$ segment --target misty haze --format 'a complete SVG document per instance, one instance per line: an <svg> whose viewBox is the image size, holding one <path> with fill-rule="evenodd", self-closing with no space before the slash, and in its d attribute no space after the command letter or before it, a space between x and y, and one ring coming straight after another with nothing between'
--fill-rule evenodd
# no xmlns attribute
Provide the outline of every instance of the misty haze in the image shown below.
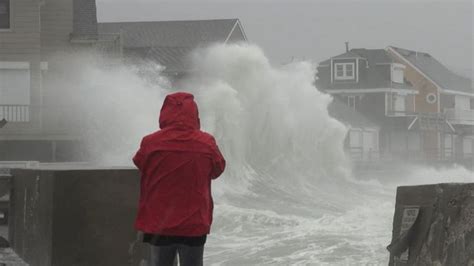
<svg viewBox="0 0 474 266"><path fill-rule="evenodd" d="M175 1L71 0L0 0L0 265L149 265L149 248L134 227L140 189L140 176L132 160L143 137L159 129L160 109L166 96L175 92L191 92L199 108L200 129L213 135L227 163L225 172L212 183L214 221L204 249L204 265L471 265L474 261L474 176L473 172L474 152L473 18L471 1L349 1L179 0Z"/></svg>

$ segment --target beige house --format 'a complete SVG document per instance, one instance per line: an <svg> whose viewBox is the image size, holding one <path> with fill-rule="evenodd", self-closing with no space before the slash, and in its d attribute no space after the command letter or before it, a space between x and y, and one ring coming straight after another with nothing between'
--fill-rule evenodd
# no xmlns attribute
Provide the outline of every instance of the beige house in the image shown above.
<svg viewBox="0 0 474 266"><path fill-rule="evenodd" d="M426 154L430 154L442 159L449 160L466 161L472 165L474 145L474 90L471 79L455 74L432 56L428 53L404 49L391 46L386 49L394 60L405 66L404 75L407 81L411 83L418 92L415 97L415 115L411 123L411 128L417 126L423 135L421 143Z"/></svg>

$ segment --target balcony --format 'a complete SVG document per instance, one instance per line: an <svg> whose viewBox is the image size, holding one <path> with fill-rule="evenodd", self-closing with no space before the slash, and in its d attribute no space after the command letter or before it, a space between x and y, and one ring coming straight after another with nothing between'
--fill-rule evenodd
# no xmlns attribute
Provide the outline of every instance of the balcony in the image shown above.
<svg viewBox="0 0 474 266"><path fill-rule="evenodd" d="M444 111L446 115L446 118L451 124L474 125L474 110L464 110L452 108L445 108Z"/></svg>
<svg viewBox="0 0 474 266"><path fill-rule="evenodd" d="M48 139L53 137L58 138L69 138L68 131L70 133L71 123L76 123L76 121L70 122L72 117L76 120L82 119L82 117L75 115L69 107L60 105L49 106L29 105L0 105L0 121L4 118L7 122L6 126L0 130L0 139L24 139L37 138Z"/></svg>
<svg viewBox="0 0 474 266"><path fill-rule="evenodd" d="M0 105L0 120L4 119L8 121L9 122L29 122L30 120L30 110L29 105Z"/></svg>

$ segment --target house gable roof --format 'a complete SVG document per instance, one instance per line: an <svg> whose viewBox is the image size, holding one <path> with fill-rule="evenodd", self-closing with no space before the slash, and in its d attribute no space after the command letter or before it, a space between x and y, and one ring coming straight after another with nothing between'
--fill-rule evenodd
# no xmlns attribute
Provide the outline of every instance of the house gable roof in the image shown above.
<svg viewBox="0 0 474 266"><path fill-rule="evenodd" d="M350 51L349 51L343 54L341 54L337 56L332 57L331 59L337 59L354 58L362 58L361 56L356 53L355 54L352 50Z"/></svg>
<svg viewBox="0 0 474 266"><path fill-rule="evenodd" d="M329 91L342 90L351 89L349 90L362 89L384 89L389 88L414 91L413 87L409 84L405 82L400 84L398 83L392 82L389 66L384 66L394 63L394 61L386 50L382 49L372 49L358 48L356 49L352 49L348 52L341 54L319 63L318 69L320 67L322 68L317 71L323 70L324 67L329 67L332 61L339 59L359 58L363 65L359 64L358 68L362 74L360 77L359 82L354 83L352 82L329 82L330 75L333 70L326 72L325 76L319 81L317 81L317 85ZM368 68L364 67L367 62Z"/></svg>
<svg viewBox="0 0 474 266"><path fill-rule="evenodd" d="M99 34L120 34L122 38L124 53L143 59L150 59L157 62L166 67L165 72L178 72L187 70L186 57L191 51L197 47L219 42L223 43L235 41L241 38L241 41L246 41L246 37L244 32L238 19L221 19L217 20L168 21L134 22L119 22L99 23Z"/></svg>
<svg viewBox="0 0 474 266"><path fill-rule="evenodd" d="M390 58L390 57L384 49L369 49L360 48L356 49L352 49L351 52L355 53L366 59L370 65L374 64L389 64L394 62L392 58Z"/></svg>
<svg viewBox="0 0 474 266"><path fill-rule="evenodd" d="M135 48L124 48L124 52L134 57L135 58L152 60L160 63L161 65L166 66L165 72L174 72L187 71L189 67L186 63L186 59L192 50L192 48L188 47L139 47Z"/></svg>
<svg viewBox="0 0 474 266"><path fill-rule="evenodd" d="M472 83L471 79L460 76L454 73L433 57L427 53L408 50L406 49L389 46L388 49L392 49L394 51L404 59L425 75L435 83L439 87L443 90L446 90L473 94L474 92Z"/></svg>
<svg viewBox="0 0 474 266"><path fill-rule="evenodd" d="M347 52L330 58L330 59L320 62L319 65L321 66L330 65L331 60L338 59L355 58L359 58L367 60L370 65L381 64L388 64L393 62L393 61L384 49L372 49L358 48L356 49L352 49Z"/></svg>
<svg viewBox="0 0 474 266"><path fill-rule="evenodd" d="M149 47L195 47L216 42L225 42L238 22L238 19L221 19L219 20L206 20L184 21L161 21L139 22L117 22L99 23L99 32L106 34L115 34L119 33L122 35L124 48Z"/></svg>

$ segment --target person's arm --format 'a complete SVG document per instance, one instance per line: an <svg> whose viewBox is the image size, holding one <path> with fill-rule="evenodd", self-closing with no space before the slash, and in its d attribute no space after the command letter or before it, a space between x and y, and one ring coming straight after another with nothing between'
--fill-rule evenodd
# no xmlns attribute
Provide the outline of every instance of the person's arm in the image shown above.
<svg viewBox="0 0 474 266"><path fill-rule="evenodd" d="M213 168L211 174L211 178L214 179L218 178L224 171L225 170L226 162L218 147L214 138L212 138L212 147L213 153L212 158Z"/></svg>
<svg viewBox="0 0 474 266"><path fill-rule="evenodd" d="M136 153L132 160L138 169L142 169L142 166L144 159L145 156L143 155L145 154L144 149L144 143L143 139L140 144L140 148L139 149Z"/></svg>

